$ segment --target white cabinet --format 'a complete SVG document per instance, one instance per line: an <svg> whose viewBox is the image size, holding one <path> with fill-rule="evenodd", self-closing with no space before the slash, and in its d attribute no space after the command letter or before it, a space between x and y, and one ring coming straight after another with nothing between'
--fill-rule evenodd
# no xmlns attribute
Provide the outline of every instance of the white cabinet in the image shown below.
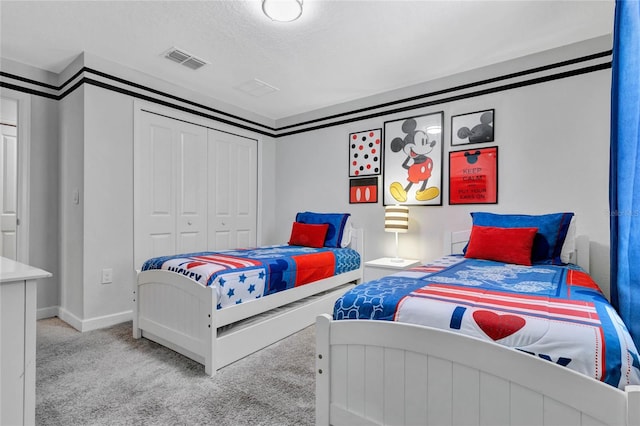
<svg viewBox="0 0 640 426"><path fill-rule="evenodd" d="M52 276L48 272L22 264L0 256L0 425L35 425L35 374L36 352L36 279Z"/></svg>
<svg viewBox="0 0 640 426"><path fill-rule="evenodd" d="M365 282L378 279L391 274L419 265L421 262L415 259L399 259L385 257L365 262L364 275L364 280Z"/></svg>
<svg viewBox="0 0 640 426"><path fill-rule="evenodd" d="M257 141L149 112L143 111L137 115L136 122L137 135L134 151L134 199L135 264L138 269L147 258L165 255L255 245L257 236Z"/></svg>

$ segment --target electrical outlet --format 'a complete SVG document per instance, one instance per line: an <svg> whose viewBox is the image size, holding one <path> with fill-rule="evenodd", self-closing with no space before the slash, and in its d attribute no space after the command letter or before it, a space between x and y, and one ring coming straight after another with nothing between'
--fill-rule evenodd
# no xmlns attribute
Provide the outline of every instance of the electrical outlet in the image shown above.
<svg viewBox="0 0 640 426"><path fill-rule="evenodd" d="M104 284L112 283L113 279L113 270L110 268L106 268L102 270L102 278L101 283Z"/></svg>

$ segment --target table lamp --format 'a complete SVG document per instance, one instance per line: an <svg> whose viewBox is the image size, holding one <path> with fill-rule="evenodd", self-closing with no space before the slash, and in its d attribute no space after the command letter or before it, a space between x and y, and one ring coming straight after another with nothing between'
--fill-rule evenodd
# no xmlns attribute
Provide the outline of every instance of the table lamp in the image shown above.
<svg viewBox="0 0 640 426"><path fill-rule="evenodd" d="M409 210L407 206L395 205L385 207L385 232L395 232L396 250L396 256L390 260L393 262L402 262L403 260L398 255L398 233L408 233L408 216Z"/></svg>

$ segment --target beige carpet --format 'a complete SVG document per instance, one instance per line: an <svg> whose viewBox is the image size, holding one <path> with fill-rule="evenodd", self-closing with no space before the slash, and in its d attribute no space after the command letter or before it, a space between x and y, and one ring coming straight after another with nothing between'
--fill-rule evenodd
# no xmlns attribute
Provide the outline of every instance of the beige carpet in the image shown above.
<svg viewBox="0 0 640 426"><path fill-rule="evenodd" d="M37 321L36 422L40 425L302 425L312 425L315 420L315 392L314 359L315 335L313 326L220 370L214 378L205 375L203 366L146 339L132 339L130 322L104 329L80 333L56 318Z"/></svg>

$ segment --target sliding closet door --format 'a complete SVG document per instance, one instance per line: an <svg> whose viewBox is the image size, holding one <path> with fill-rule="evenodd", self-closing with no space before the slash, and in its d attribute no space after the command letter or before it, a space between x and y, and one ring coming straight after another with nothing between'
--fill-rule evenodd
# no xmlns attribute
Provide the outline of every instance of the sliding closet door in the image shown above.
<svg viewBox="0 0 640 426"><path fill-rule="evenodd" d="M178 150L177 155L177 253L186 253L206 250L207 246L207 162L207 135L204 127L181 123L180 129L176 133Z"/></svg>
<svg viewBox="0 0 640 426"><path fill-rule="evenodd" d="M209 249L213 250L230 249L244 247L255 247L257 236L257 141L236 135L210 129L208 135L210 173L214 174L209 186Z"/></svg>
<svg viewBox="0 0 640 426"><path fill-rule="evenodd" d="M136 126L138 133L134 147L134 206L135 260L136 268L140 268L145 260L151 257L206 249L207 185L207 139L206 128L147 112L140 112L137 119Z"/></svg>

